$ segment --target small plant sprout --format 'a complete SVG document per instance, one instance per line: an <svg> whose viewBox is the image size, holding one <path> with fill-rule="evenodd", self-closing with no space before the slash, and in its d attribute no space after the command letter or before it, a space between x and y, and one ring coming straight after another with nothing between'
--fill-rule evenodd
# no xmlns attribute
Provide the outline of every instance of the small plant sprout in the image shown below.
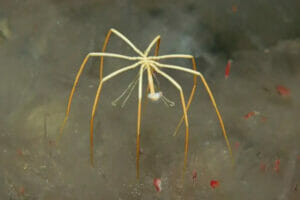
<svg viewBox="0 0 300 200"><path fill-rule="evenodd" d="M158 75L165 78L167 80L179 91L183 115L178 124L175 135L184 120L185 126L185 135L184 158L184 171L186 169L189 141L189 125L187 113L194 95L197 83L197 77L200 77L209 96L218 117L226 144L232 158L232 152L230 144L228 140L223 122L212 93L203 75L196 70L196 64L194 56L185 54L174 54L157 56L160 44L160 36L155 37L143 53L126 37L115 29L110 29L105 39L102 52L96 52L88 53L84 59L76 76L69 98L65 117L60 130L60 136L62 135L64 127L68 118L72 101L76 86L89 58L94 57L100 58L100 66L99 83L92 109L90 123L90 160L92 165L94 165L94 146L93 142L94 132L94 119L103 84L119 75L119 74L138 68L139 72L133 81L128 86L126 90L116 99L112 103L114 106L123 96L127 95L122 105L123 107L135 87L138 84L138 97L137 120L136 149L136 174L138 179L139 177L140 141L141 119L143 88L143 75L146 74L147 78L147 96L150 100L155 101L162 100L167 106L174 106L174 103L163 96L163 92L159 88L159 83L156 77ZM180 84L164 71L164 69L170 69L194 75L193 81L194 81L192 90L187 103L185 99L183 90ZM116 35L120 39L130 46L137 56L129 56L113 53L107 53L106 48L109 40L112 34ZM131 61L133 61L133 63L109 74L103 77L103 61L104 57L116 58ZM160 63L160 61L169 59L187 59L192 61L193 69L189 69L181 66ZM153 46L156 46L154 56L148 56Z"/></svg>

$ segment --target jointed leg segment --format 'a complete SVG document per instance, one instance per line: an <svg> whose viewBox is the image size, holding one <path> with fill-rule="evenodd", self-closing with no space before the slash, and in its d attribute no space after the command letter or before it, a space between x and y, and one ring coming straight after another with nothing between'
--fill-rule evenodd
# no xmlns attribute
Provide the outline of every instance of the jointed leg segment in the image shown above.
<svg viewBox="0 0 300 200"><path fill-rule="evenodd" d="M137 131L136 148L136 175L138 179L139 177L139 164L140 146L140 138L141 116L141 108L142 94L142 90L143 72L143 67L141 67L140 72L139 84L138 93L138 106L137 123Z"/></svg>
<svg viewBox="0 0 300 200"><path fill-rule="evenodd" d="M197 84L197 75L194 75L194 79L193 86L191 93L189 97L188 103L186 107L187 107L187 112L189 108L194 96ZM174 136L176 135L179 130L184 119L184 117L183 115L181 119L177 125L177 126L173 135ZM192 57L193 70L196 71L197 71L196 66L196 62L194 57Z"/></svg>
<svg viewBox="0 0 300 200"><path fill-rule="evenodd" d="M112 33L114 33L116 35L131 47L132 47L133 50L141 56L143 55L141 51L136 47L135 46L132 42L128 40L125 36L116 30L114 29L110 29L107 34L102 48L102 52L105 52L108 44L108 42L110 38ZM103 59L105 58L101 57L100 64L100 80L102 80L103 74Z"/></svg>
<svg viewBox="0 0 300 200"><path fill-rule="evenodd" d="M216 103L213 95L204 77L200 72L196 71L186 68L174 65L163 64L156 62L154 62L155 64L156 65L163 68L168 68L183 71L196 75L198 75L201 79L204 85L212 103L215 109L217 116L219 120L220 124L226 144L233 162L234 163L231 146L228 139L224 125L223 121Z"/></svg>
<svg viewBox="0 0 300 200"><path fill-rule="evenodd" d="M136 57L132 57L124 56L119 54L107 53L89 53L84 59L77 74L69 97L66 113L65 117L60 129L59 140L62 134L67 120L69 115L73 96L80 77L85 67L87 62L90 57L112 57L129 60L140 60Z"/></svg>
<svg viewBox="0 0 300 200"><path fill-rule="evenodd" d="M101 80L98 87L96 95L93 106L92 115L91 113L90 130L90 156L92 166L94 164L93 153L93 126L94 118L97 106L99 100L102 87L103 83L119 74L134 68L141 64L138 62L134 64L123 68L116 71L108 75Z"/></svg>
<svg viewBox="0 0 300 200"><path fill-rule="evenodd" d="M185 122L186 129L185 144L184 164L184 170L185 172L187 161L188 146L189 142L189 127L187 114L187 110L185 102L184 94L183 93L182 88L172 77L158 69L157 67L153 66L152 66L155 70L156 72L160 74L167 79L179 90L182 104L183 109L183 113Z"/></svg>

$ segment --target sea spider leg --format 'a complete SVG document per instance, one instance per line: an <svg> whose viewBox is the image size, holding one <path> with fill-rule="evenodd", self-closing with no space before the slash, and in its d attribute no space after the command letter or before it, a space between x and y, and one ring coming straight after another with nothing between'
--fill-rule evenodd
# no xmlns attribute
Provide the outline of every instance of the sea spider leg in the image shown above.
<svg viewBox="0 0 300 200"><path fill-rule="evenodd" d="M158 35L159 36L155 37L156 38L152 40L152 41L147 48L144 53L145 57L147 57L151 49L156 42L155 56L159 55L158 54L158 52L160 44L160 36Z"/></svg>
<svg viewBox="0 0 300 200"><path fill-rule="evenodd" d="M220 113L213 95L204 77L200 72L196 71L186 68L174 65L171 65L163 64L156 62L152 62L156 65L160 67L173 69L187 72L191 74L195 74L199 76L201 79L204 85L212 103L214 108L215 108L216 113L219 120L219 121L226 143L228 149L233 162L234 164L234 160L230 143L229 142L226 132L222 118Z"/></svg>
<svg viewBox="0 0 300 200"><path fill-rule="evenodd" d="M144 53L145 56L147 57L151 49L156 42L156 46L154 55L157 56L158 54L159 49L160 45L160 39L161 41L159 34L149 45ZM143 103L144 103L144 112L146 111L147 101L148 103L147 99L148 100L146 97ZM149 82L146 90L146 94L148 94L150 89Z"/></svg>
<svg viewBox="0 0 300 200"><path fill-rule="evenodd" d="M174 54L172 55L167 55L159 56L149 57L149 59L158 60L162 59L177 58L181 58L190 59L192 60L193 70L197 71L196 64L196 62L194 56L183 54ZM197 75L194 75L193 83L193 87L191 92L189 98L187 106L187 112L189 108L194 96L196 90L197 84ZM184 116L182 116L182 117L177 125L175 130L173 136L177 136L176 135L179 130L184 119Z"/></svg>
<svg viewBox="0 0 300 200"><path fill-rule="evenodd" d="M107 34L105 38L105 40L102 48L102 52L105 52L112 33L113 33L120 38L125 42L138 54L143 57L143 53L136 47L135 46L131 41L118 31L114 29L110 29ZM100 80L102 80L103 74L103 57L101 57L100 60L100 71L99 69L100 76Z"/></svg>
<svg viewBox="0 0 300 200"><path fill-rule="evenodd" d="M124 106L127 100L131 94L137 83L139 78L139 72L134 79L127 87L122 93L121 95L114 100L112 101L112 105L115 106L116 106L118 101L122 99L125 94L127 94L126 98L125 99L121 105L121 107L125 107ZM129 91L129 94L126 93Z"/></svg>
<svg viewBox="0 0 300 200"><path fill-rule="evenodd" d="M197 82L197 76L198 75L194 74L193 85L192 91L191 91L187 105L187 112L189 108L194 96L196 90ZM173 136L177 136L176 135L179 130L184 119L184 116L182 116L182 117L177 125L177 126L173 135ZM194 56L192 58L193 70L197 71L196 64L196 62Z"/></svg>
<svg viewBox="0 0 300 200"><path fill-rule="evenodd" d="M85 67L87 62L90 57L103 57L103 56L107 57L111 57L123 59L130 60L140 60L140 57L134 57L124 56L119 54L107 53L98 53L94 52L96 53L89 53L84 59L82 63L74 81L72 89L69 98L66 113L64 120L61 126L60 131L59 138L60 138L62 134L69 115L71 105L73 96L80 77Z"/></svg>
<svg viewBox="0 0 300 200"><path fill-rule="evenodd" d="M172 77L158 69L159 68L155 66L151 64L151 65L155 70L156 72L160 74L167 79L179 90L182 104L184 117L185 121L186 128L185 143L184 163L184 170L185 172L187 161L188 146L189 142L189 126L188 121L187 112L184 95L182 88Z"/></svg>
<svg viewBox="0 0 300 200"><path fill-rule="evenodd" d="M137 67L137 66L141 64L141 62L137 62L133 64L118 70L106 76L100 81L95 98L92 111L90 123L90 159L92 166L94 165L93 150L93 125L95 113L100 96L101 91L103 83L121 73Z"/></svg>
<svg viewBox="0 0 300 200"><path fill-rule="evenodd" d="M138 106L137 123L137 131L136 148L136 174L138 180L139 178L139 163L140 145L140 132L141 114L141 109L142 91L142 84L143 74L144 66L142 66L140 70L139 86L138 91Z"/></svg>

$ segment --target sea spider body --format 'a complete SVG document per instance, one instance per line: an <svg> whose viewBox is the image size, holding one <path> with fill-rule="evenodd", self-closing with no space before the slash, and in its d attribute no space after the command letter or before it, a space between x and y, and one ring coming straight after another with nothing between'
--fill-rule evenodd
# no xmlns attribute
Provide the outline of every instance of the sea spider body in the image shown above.
<svg viewBox="0 0 300 200"><path fill-rule="evenodd" d="M158 51L160 43L160 36L157 36L149 45L143 53L131 42L123 35L115 29L110 29L107 35L101 52L96 52L90 53L86 56L81 65L74 82L69 99L65 118L61 128L61 136L69 114L73 95L79 79L86 64L87 60L91 57L100 57L100 75L99 73L100 80L93 106L90 123L90 159L93 166L93 129L94 119L103 84L107 81L120 74L140 66L138 76L134 84L130 84L127 89L128 90L132 91L138 80L138 105L137 122L136 155L136 163L137 179L139 176L139 165L140 143L141 106L142 96L143 75L146 71L148 81L147 96L153 101L157 101L160 99L164 99L162 92L156 89L153 78L155 74L157 74L165 78L178 89L180 96L183 111L183 115L177 126L176 130L174 134L175 136L183 120L185 123L185 142L184 165L184 169L186 168L188 148L189 138L189 126L187 112L192 101L196 89L197 77L199 76L205 87L218 117L226 144L230 154L232 156L231 146L228 140L224 125L212 93L203 75L196 70L196 63L194 58L192 55L180 54L174 54L158 56ZM186 105L184 94L181 85L169 75L162 70L165 68L172 69L188 73L194 75L194 84L187 104ZM138 55L135 57L112 53L106 53L106 48L112 33L121 39L131 47ZM132 64L115 71L103 78L103 57L109 57L123 59L136 62ZM171 58L191 59L193 65L193 69L189 69L181 66L165 64L160 63L159 60L173 59ZM150 51L156 43L155 53L154 56L148 56Z"/></svg>

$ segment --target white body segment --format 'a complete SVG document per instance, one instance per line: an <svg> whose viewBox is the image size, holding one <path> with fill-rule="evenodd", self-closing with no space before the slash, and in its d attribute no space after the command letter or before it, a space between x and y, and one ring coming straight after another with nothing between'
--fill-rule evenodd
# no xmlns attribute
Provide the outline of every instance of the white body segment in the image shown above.
<svg viewBox="0 0 300 200"><path fill-rule="evenodd" d="M160 100L163 95L162 96L162 92L156 92L154 93L148 93L148 96L147 97L151 100L155 102L159 100Z"/></svg>

